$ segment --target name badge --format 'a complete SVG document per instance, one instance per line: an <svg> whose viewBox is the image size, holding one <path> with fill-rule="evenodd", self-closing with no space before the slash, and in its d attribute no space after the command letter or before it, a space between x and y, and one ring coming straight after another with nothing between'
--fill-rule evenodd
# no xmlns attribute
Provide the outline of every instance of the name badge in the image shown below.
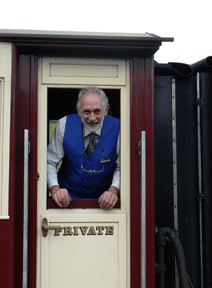
<svg viewBox="0 0 212 288"><path fill-rule="evenodd" d="M104 158L100 159L100 162L101 164L110 162L111 161L111 157L106 157L108 158Z"/></svg>

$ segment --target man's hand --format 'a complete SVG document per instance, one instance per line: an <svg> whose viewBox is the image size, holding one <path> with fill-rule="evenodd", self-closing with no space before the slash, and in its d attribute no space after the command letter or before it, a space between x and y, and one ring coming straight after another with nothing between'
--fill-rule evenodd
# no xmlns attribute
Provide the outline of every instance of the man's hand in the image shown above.
<svg viewBox="0 0 212 288"><path fill-rule="evenodd" d="M100 196L98 200L99 206L100 208L109 210L113 208L116 204L118 200L118 194L119 190L114 186L111 186L108 191L106 191Z"/></svg>
<svg viewBox="0 0 212 288"><path fill-rule="evenodd" d="M50 191L52 195L52 197L55 202L60 208L67 207L70 203L72 199L71 198L69 194L67 189L62 189L58 186L54 186L52 187L51 187Z"/></svg>

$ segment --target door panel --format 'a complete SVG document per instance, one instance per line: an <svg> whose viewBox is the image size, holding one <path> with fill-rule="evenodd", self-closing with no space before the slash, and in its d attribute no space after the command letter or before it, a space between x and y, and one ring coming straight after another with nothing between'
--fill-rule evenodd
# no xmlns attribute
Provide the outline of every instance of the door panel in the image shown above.
<svg viewBox="0 0 212 288"><path fill-rule="evenodd" d="M47 218L49 226L62 227L55 230L49 230L47 237L42 237L41 242L42 257L41 262L41 287L50 288L60 287L61 283L67 286L71 284L74 287L115 287L119 288L126 287L126 215L70 215L52 214L54 215L43 214L42 219Z"/></svg>
<svg viewBox="0 0 212 288"><path fill-rule="evenodd" d="M71 285L76 288L87 287L105 287L124 288L130 287L130 174L130 152L129 148L130 136L130 114L129 63L124 60L95 60L95 70L92 64L92 60L88 59L80 59L80 65L86 65L87 69L91 65L90 73L88 82L84 81L84 74L74 77L74 85L68 71L63 71L62 66L58 67L61 74L68 73L65 77L59 77L45 81L42 80L43 75L49 68L49 60L39 58L38 95L38 172L39 174L38 189L37 222L37 288L56 288ZM72 100L71 89L81 89L85 85L97 85L99 80L98 76L98 68L102 74L102 67L112 65L107 70L107 75L99 88L111 91L115 89L119 90L120 100L121 133L121 180L120 207L109 211L105 211L96 207L92 210L92 206L82 206L77 208L75 204L70 208L66 209L54 208L54 205L48 210L47 201L46 176L46 159L48 132L47 125L49 101L51 101L54 94L48 94L49 89L59 88L62 89L70 89L70 101ZM43 218L46 218L50 226L60 226L60 230L49 230L46 237L43 236L41 227ZM120 70L119 75L125 75L122 82L119 81L111 80L110 73L114 74L114 66L118 66ZM78 65L75 58L73 63L71 58L67 58L62 61L71 65ZM53 63L60 63L61 59L55 58ZM79 69L77 73L83 72L83 69ZM76 200L79 201L90 201L88 200ZM57 111L57 104L54 109Z"/></svg>
<svg viewBox="0 0 212 288"><path fill-rule="evenodd" d="M42 84L64 84L99 85L108 85L108 83L115 86L120 85L126 85L126 77L125 62L124 60L98 59L72 58L44 58L42 68Z"/></svg>

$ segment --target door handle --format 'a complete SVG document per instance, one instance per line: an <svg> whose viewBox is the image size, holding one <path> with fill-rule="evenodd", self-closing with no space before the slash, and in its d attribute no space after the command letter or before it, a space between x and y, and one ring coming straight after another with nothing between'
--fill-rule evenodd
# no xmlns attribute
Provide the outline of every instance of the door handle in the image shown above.
<svg viewBox="0 0 212 288"><path fill-rule="evenodd" d="M49 229L50 230L55 230L55 232L54 236L58 236L61 234L59 234L62 230L63 228L61 226L57 225L53 226L55 225L50 226L49 227L47 218L43 218L41 227L42 231L42 233L43 237L47 237Z"/></svg>
<svg viewBox="0 0 212 288"><path fill-rule="evenodd" d="M141 286L142 288L146 288L146 131L142 131L141 133L140 148L139 150L141 159Z"/></svg>
<svg viewBox="0 0 212 288"><path fill-rule="evenodd" d="M22 270L23 275L22 286L23 288L27 288L28 286L28 220L28 198L29 190L28 192L29 180L28 182L29 176L29 148L30 144L29 139L29 130L25 128L24 133L24 169L23 198L23 263Z"/></svg>

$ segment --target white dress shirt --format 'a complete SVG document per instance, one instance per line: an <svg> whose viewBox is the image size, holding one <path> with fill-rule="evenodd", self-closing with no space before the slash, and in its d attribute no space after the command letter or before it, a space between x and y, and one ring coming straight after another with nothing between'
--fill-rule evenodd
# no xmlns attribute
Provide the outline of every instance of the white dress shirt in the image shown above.
<svg viewBox="0 0 212 288"><path fill-rule="evenodd" d="M60 162L64 156L65 155L63 147L63 140L65 131L66 121L67 117L66 116L58 120L56 128L53 133L51 141L48 146L47 151L47 182L49 190L52 186L57 185L59 186L57 176L57 167ZM116 187L120 190L120 134L119 134L116 147L117 151L117 159L115 164L115 168L113 176L113 178L111 186L115 186ZM91 133L84 125L83 133L84 147L87 148L89 141L89 137L86 137ZM102 127L99 127L95 133L99 135L100 136Z"/></svg>

